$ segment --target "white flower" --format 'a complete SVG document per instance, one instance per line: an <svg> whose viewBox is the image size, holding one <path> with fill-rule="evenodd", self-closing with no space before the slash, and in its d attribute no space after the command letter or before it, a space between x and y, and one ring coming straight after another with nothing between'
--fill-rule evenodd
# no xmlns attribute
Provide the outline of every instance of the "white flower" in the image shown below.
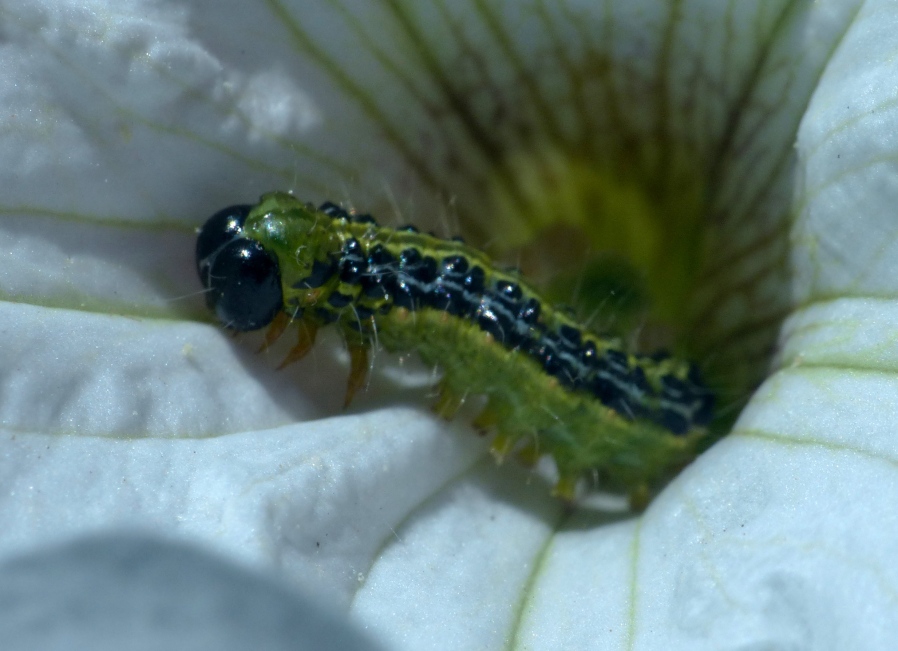
<svg viewBox="0 0 898 651"><path fill-rule="evenodd" d="M890 1L742 2L314 0L257 3L0 1L0 332L0 553L4 557L102 528L137 527L206 544L236 559L276 570L292 583L339 607L393 649L622 648L631 649L890 648L898 622L893 558L898 490L898 280L898 70L895 66L897 6ZM572 219L593 179L618 180L652 196L675 228L658 236L654 251L676 244L685 227L698 227L705 247L691 327L704 351L738 379L771 367L729 436L698 459L638 517L612 518L584 508L568 515L523 468L495 466L462 422L447 428L427 413L422 391L395 407L402 390L380 382L349 415L338 415L344 371L326 343L298 366L276 373L277 354L255 355L255 341L228 337L206 313L193 264L194 228L218 208L282 188L313 200L347 200L376 214L484 228L478 209L506 218L517 206L532 225L558 204Z"/></svg>

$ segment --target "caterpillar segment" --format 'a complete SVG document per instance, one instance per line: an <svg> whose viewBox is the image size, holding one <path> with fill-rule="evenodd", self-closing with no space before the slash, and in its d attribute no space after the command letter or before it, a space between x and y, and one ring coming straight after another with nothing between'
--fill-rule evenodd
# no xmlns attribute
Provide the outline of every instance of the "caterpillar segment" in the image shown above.
<svg viewBox="0 0 898 651"><path fill-rule="evenodd" d="M602 488L637 493L691 461L712 417L714 396L702 382L696 365L662 354L640 355L627 351L619 339L597 335L576 322L567 310L551 306L514 270L502 270L483 253L457 240L444 240L412 228L392 229L379 226L369 215L356 215L328 202L316 208L284 193L269 193L255 205L232 206L213 215L201 230L197 242L197 265L209 305L224 325L239 332L269 326L263 346L267 347L294 323L299 337L283 364L298 360L310 350L320 327L337 327L342 333L351 353L346 405L364 385L368 369L367 351L375 344L393 352L416 351L426 363L441 367L443 374L434 410L443 418L453 418L465 395L486 395L488 404L473 424L480 432L496 432L491 448L498 461L518 450L530 462L542 454L553 456L560 478L553 492L566 500L573 497L577 481L585 475L599 478Z"/></svg>

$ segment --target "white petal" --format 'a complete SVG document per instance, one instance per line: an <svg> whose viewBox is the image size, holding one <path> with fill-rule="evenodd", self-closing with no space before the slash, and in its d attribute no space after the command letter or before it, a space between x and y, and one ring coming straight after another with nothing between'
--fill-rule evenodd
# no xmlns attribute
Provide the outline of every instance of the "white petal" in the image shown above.
<svg viewBox="0 0 898 651"><path fill-rule="evenodd" d="M16 2L0 4L0 96L6 109L0 133L0 296L0 419L3 441L0 459L0 550L5 554L98 528L133 525L201 540L235 557L277 568L291 580L332 601L397 648L740 648L802 646L890 648L893 617L890 560L894 466L895 223L895 10L889 2L621 3L314 3L310 6L192 4ZM496 188L494 151L516 154L534 124L563 143L597 133L613 152L632 141L680 157L669 168L706 179L722 271L708 279L696 301L710 307L708 331L753 363L764 365L772 334L788 313L774 374L753 398L732 435L700 458L639 518L618 522L587 507L568 517L548 498L541 477L485 461L483 446L462 426L447 431L422 412L401 408L302 423L339 409L342 367L332 342L284 374L273 370L288 345L257 357L255 341L233 341L207 320L192 258L193 228L223 204L252 201L262 190L291 188L308 198L348 200L382 214L445 219L447 197L468 211ZM599 52L577 105L577 75L563 72L565 60ZM359 405L371 408L401 393L387 382Z"/></svg>

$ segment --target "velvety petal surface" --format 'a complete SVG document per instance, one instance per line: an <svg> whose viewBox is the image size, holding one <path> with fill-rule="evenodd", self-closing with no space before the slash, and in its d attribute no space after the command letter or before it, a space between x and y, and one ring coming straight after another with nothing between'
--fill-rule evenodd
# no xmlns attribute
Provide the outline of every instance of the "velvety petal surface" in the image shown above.
<svg viewBox="0 0 898 651"><path fill-rule="evenodd" d="M898 8L886 0L862 2L614 2L337 0L308 2L8 2L0 8L0 415L0 559L99 530L133 527L191 541L281 577L339 610L390 649L579 648L635 649L890 648L898 625L892 543L898 537L896 411L898 125ZM257 355L258 336L230 337L205 310L193 259L194 229L216 209L279 188L365 207L387 223L411 222L490 235L490 206L543 216L548 178L564 180L583 170L626 169L625 182L658 191L665 211L691 205L710 250L687 321L702 351L739 377L765 377L728 436L695 461L638 517L596 497L569 511L549 497L544 475L509 464L498 468L464 422L448 426L428 414L430 369L379 354L371 387L348 414L340 412L347 360L333 337L289 370L275 370L290 343ZM721 395L723 407L740 405L745 395ZM85 560L58 548L74 569Z"/></svg>

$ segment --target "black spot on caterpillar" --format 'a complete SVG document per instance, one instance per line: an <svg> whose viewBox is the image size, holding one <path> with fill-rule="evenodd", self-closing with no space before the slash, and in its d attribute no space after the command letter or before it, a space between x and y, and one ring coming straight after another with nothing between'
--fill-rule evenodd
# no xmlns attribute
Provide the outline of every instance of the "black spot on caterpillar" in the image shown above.
<svg viewBox="0 0 898 651"><path fill-rule="evenodd" d="M392 229L378 226L369 215L356 215L330 202L314 208L285 193L270 193L256 205L230 206L212 216L200 230L195 254L208 305L226 327L242 332L268 326L266 346L295 322L300 337L284 364L300 359L311 349L318 329L329 324L340 329L350 350L351 367L345 404L362 385L367 371L367 351L375 342L392 352L415 351L427 362L443 368L437 412L451 418L466 395L486 395L486 408L474 423L480 429L497 431L492 450L499 456L523 447L530 458L551 454L561 476L554 493L571 499L577 479L588 473L599 477L604 488L640 493L670 471L690 462L712 416L714 396L703 384L695 365L663 354L650 356L628 353L619 339L599 336L577 323L566 311L554 308L515 272L500 270L485 254L457 240L444 240L410 228Z"/></svg>

